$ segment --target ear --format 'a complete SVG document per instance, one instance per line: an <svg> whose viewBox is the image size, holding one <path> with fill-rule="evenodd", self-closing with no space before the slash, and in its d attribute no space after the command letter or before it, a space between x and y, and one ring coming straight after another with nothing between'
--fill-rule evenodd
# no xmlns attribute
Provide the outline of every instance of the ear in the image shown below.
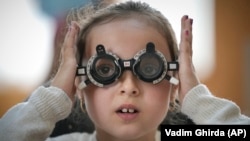
<svg viewBox="0 0 250 141"><path fill-rule="evenodd" d="M75 78L75 83L76 91L76 95L78 98L80 102L80 107L83 113L87 112L86 111L85 106L84 102L85 104L84 97L84 92L82 87L78 85L81 85L81 78L79 76Z"/></svg>
<svg viewBox="0 0 250 141"><path fill-rule="evenodd" d="M76 94L79 99L84 100L83 91L81 87L79 87L79 86L81 82L81 80L79 76L75 78L75 84L76 90Z"/></svg>
<svg viewBox="0 0 250 141"><path fill-rule="evenodd" d="M176 102L176 98L177 100L179 96L178 93L179 88L180 84L176 85L174 85L172 84L170 96L170 101L171 103L175 103ZM173 75L176 79L179 79L178 74L177 72L174 72Z"/></svg>

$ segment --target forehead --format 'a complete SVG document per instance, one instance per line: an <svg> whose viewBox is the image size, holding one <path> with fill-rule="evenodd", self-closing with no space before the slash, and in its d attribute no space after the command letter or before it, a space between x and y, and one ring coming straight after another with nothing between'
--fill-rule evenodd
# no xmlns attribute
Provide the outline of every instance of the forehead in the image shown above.
<svg viewBox="0 0 250 141"><path fill-rule="evenodd" d="M156 49L162 52L169 61L170 57L169 48L166 39L158 31L154 26L150 25L145 22L132 18L128 19L118 20L111 21L103 24L99 24L93 27L87 36L86 41L85 56L88 58L96 53L96 46L100 44L104 45L106 50L114 53L123 59L129 59L133 57L137 52L145 48L148 42L154 42Z"/></svg>

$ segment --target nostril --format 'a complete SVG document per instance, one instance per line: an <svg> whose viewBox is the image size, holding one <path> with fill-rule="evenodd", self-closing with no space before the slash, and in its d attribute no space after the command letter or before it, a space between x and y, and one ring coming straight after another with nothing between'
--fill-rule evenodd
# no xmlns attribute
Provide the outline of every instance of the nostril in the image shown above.
<svg viewBox="0 0 250 141"><path fill-rule="evenodd" d="M131 91L130 94L135 95L139 92L135 90L133 91ZM127 91L123 90L119 91L121 92L121 94L129 93Z"/></svg>
<svg viewBox="0 0 250 141"><path fill-rule="evenodd" d="M132 94L136 94L138 92L136 91L132 91Z"/></svg>

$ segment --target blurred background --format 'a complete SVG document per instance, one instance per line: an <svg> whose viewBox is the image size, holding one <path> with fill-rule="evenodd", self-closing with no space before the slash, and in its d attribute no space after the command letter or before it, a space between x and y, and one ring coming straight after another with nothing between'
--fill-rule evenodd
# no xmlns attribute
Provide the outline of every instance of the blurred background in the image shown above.
<svg viewBox="0 0 250 141"><path fill-rule="evenodd" d="M180 31L180 20L183 15L188 15L194 19L193 30L193 40L194 62L197 72L202 82L208 86L214 95L231 100L238 104L244 114L250 116L250 63L246 60L250 60L250 1L246 0L191 0L187 1L183 0L148 0L140 0L146 2L161 11L168 18L176 33L177 40L179 41ZM12 106L25 100L38 86L43 84L47 80L53 66L53 61L55 50L55 40L57 39L60 29L64 27L64 20L66 11L72 7L85 4L91 0L0 0L0 7L1 10L0 15L0 85L0 117Z"/></svg>

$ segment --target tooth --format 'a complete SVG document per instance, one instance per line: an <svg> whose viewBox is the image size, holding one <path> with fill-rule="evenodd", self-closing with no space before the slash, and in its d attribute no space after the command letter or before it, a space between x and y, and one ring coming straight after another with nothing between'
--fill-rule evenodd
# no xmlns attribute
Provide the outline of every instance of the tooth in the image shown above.
<svg viewBox="0 0 250 141"><path fill-rule="evenodd" d="M127 113L128 111L128 109L124 108L122 110L123 113Z"/></svg>
<svg viewBox="0 0 250 141"><path fill-rule="evenodd" d="M134 109L128 109L129 111L129 113L134 113Z"/></svg>

